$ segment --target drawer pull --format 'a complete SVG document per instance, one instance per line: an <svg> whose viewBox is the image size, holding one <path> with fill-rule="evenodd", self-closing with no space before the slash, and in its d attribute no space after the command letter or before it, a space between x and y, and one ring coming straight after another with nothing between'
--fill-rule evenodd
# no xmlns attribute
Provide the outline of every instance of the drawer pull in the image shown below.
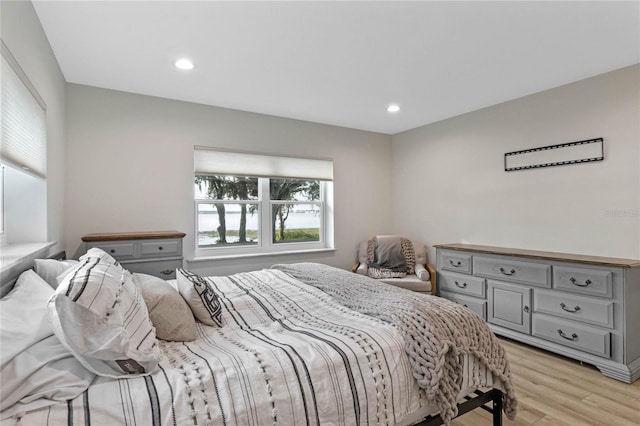
<svg viewBox="0 0 640 426"><path fill-rule="evenodd" d="M158 250L162 251L164 249L162 248L164 247L160 246L159 245Z"/></svg>
<svg viewBox="0 0 640 426"><path fill-rule="evenodd" d="M570 277L570 282L574 285L581 287L586 287L588 286L593 282L589 279L588 279L582 284L578 282L577 281L574 277Z"/></svg>
<svg viewBox="0 0 640 426"><path fill-rule="evenodd" d="M559 335L563 338L567 340L573 341L577 340L578 336L578 335L574 333L569 337L566 335L564 333L561 329L558 329L557 331Z"/></svg>
<svg viewBox="0 0 640 426"><path fill-rule="evenodd" d="M161 271L162 274L167 275L172 275L174 272L174 270L170 269L165 270Z"/></svg>
<svg viewBox="0 0 640 426"><path fill-rule="evenodd" d="M110 253L113 253L111 254L115 253L115 249L110 249Z"/></svg>
<svg viewBox="0 0 640 426"><path fill-rule="evenodd" d="M460 288L465 288L467 287L467 283L465 282L461 284L457 281L455 281L455 285Z"/></svg>
<svg viewBox="0 0 640 426"><path fill-rule="evenodd" d="M580 306L574 306L576 307L572 310L565 305L564 303L560 303L560 306L564 311L572 313L575 313L581 310Z"/></svg>
<svg viewBox="0 0 640 426"><path fill-rule="evenodd" d="M500 267L500 272L505 275L510 276L516 273L515 269L511 269L510 271L506 271L503 267Z"/></svg>
<svg viewBox="0 0 640 426"><path fill-rule="evenodd" d="M454 261L450 259L449 262L451 266L456 267L461 267L462 263L461 261L454 262Z"/></svg>

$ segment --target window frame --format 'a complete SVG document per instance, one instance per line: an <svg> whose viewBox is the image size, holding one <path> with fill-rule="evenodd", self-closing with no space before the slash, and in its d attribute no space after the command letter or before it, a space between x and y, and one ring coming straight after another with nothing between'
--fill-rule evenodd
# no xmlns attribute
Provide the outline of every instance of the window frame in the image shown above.
<svg viewBox="0 0 640 426"><path fill-rule="evenodd" d="M328 242L328 230L333 228L328 222L329 199L327 200L328 194L333 193L329 189L333 182L310 178L303 178L299 180L318 180L320 184L320 199L307 201L289 200L270 200L270 179L284 179L277 176L273 177L258 177L258 198L254 200L217 200L206 198L197 198L194 189L194 222L195 236L194 241L196 257L214 257L276 254L286 252L302 252L323 249L329 249ZM199 246L199 221L198 206L202 204L215 204L213 203L234 204L258 204L258 211L259 235L257 244L230 244L221 246L203 247ZM275 242L271 230L271 213L273 206L278 204L306 204L319 206L319 236L318 241L307 241ZM201 174L194 173L194 177Z"/></svg>

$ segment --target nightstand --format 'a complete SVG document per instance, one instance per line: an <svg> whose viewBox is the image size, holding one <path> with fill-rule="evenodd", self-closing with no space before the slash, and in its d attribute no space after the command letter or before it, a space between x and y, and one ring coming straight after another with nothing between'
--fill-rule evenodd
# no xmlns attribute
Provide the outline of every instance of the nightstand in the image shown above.
<svg viewBox="0 0 640 426"><path fill-rule="evenodd" d="M108 233L84 235L81 239L85 244L86 250L95 247L101 248L120 262L123 267L131 272L145 273L165 279L175 279L175 269L183 267L183 256L182 239L187 234L175 231L160 231L155 232Z"/></svg>

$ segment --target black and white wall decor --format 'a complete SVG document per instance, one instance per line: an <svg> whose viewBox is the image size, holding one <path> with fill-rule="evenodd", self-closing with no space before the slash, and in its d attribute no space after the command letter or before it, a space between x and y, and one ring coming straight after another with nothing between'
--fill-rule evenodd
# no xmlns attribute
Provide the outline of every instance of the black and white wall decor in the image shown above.
<svg viewBox="0 0 640 426"><path fill-rule="evenodd" d="M513 171L581 163L600 161L604 160L604 142L602 137L593 139L533 148L505 153L504 158L504 163L505 171Z"/></svg>

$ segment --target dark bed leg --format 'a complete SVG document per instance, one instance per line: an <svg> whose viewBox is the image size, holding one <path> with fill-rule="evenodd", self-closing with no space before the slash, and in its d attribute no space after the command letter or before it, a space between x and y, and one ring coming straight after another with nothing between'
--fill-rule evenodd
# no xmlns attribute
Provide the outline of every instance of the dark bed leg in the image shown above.
<svg viewBox="0 0 640 426"><path fill-rule="evenodd" d="M492 408L493 426L502 426L502 393L496 392L493 399Z"/></svg>

